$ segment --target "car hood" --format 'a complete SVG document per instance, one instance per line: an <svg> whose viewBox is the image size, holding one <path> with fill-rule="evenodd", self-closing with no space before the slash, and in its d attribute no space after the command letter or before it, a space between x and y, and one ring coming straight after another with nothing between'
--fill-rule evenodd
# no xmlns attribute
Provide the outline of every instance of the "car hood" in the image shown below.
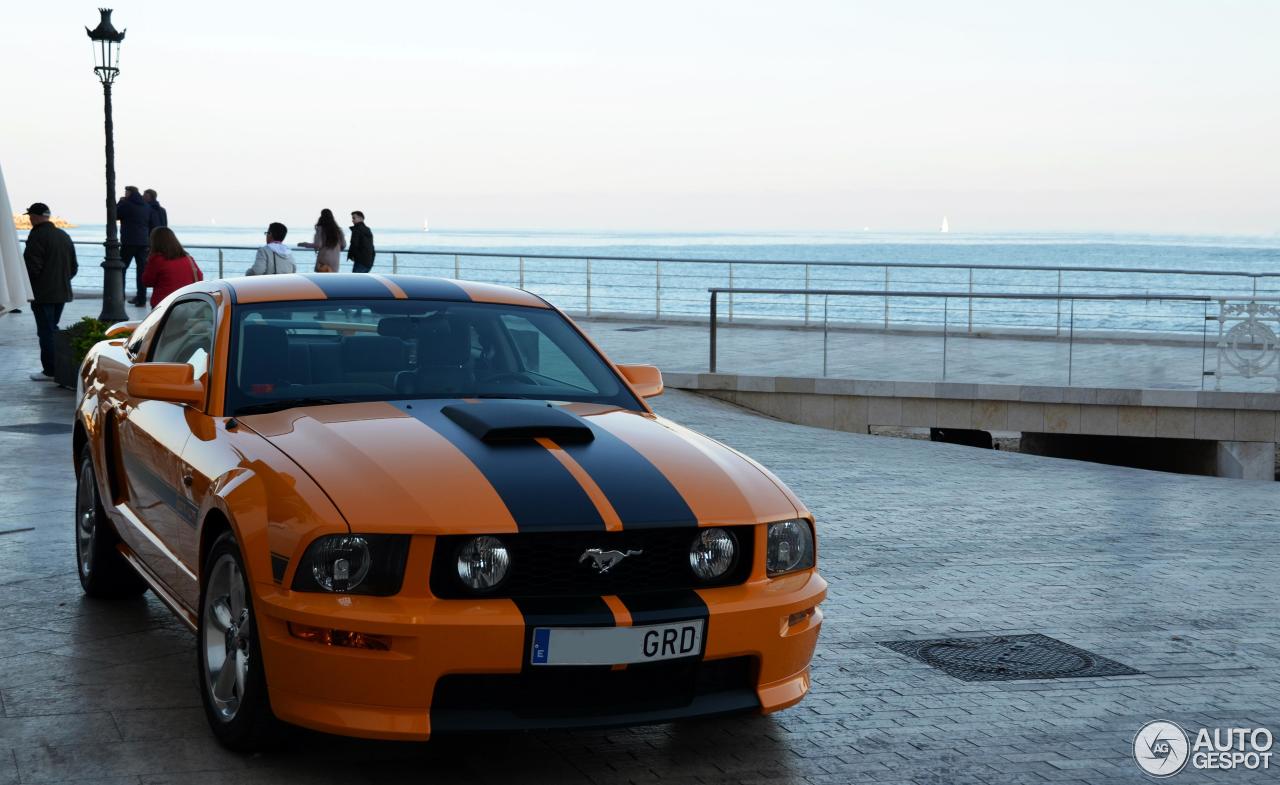
<svg viewBox="0 0 1280 785"><path fill-rule="evenodd" d="M272 442L313 478L337 506L354 531L394 533L496 533L522 531L609 530L683 525L748 524L780 520L808 514L784 485L756 463L720 443L654 415L592 404L549 404L545 402L408 400L306 407L239 418L242 424ZM467 424L474 420L519 426L523 419L539 424L552 416L578 429L521 432L518 438L499 438Z"/></svg>

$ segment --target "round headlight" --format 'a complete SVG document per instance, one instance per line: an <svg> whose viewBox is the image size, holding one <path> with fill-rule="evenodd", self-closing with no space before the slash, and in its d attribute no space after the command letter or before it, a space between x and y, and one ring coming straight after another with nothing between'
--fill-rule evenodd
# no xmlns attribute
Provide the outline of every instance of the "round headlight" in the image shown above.
<svg viewBox="0 0 1280 785"><path fill-rule="evenodd" d="M710 528L699 531L690 547L689 558L690 566L697 577L705 581L714 580L721 577L730 570L734 563L736 554L736 543L732 534L721 528Z"/></svg>
<svg viewBox="0 0 1280 785"><path fill-rule="evenodd" d="M476 591L486 591L501 583L507 573L510 562L509 552L500 539L489 536L474 537L458 550L457 568L458 576L466 587Z"/></svg>
<svg viewBox="0 0 1280 785"><path fill-rule="evenodd" d="M793 520L770 524L767 533L767 549L766 568L769 575L778 575L812 567L814 563L814 548L812 530L807 522L799 520Z"/></svg>
<svg viewBox="0 0 1280 785"><path fill-rule="evenodd" d="M311 548L311 571L316 584L326 591L337 592L349 591L359 586L369 573L372 562L368 542L361 536L332 536L317 542Z"/></svg>

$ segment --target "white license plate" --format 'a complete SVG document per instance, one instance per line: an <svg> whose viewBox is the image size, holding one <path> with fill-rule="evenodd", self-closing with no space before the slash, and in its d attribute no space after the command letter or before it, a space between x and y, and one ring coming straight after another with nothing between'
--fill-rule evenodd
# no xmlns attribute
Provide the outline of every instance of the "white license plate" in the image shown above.
<svg viewBox="0 0 1280 785"><path fill-rule="evenodd" d="M631 627L587 628L534 628L531 652L531 665L607 665L640 663L696 656L701 655L705 619L681 622Z"/></svg>

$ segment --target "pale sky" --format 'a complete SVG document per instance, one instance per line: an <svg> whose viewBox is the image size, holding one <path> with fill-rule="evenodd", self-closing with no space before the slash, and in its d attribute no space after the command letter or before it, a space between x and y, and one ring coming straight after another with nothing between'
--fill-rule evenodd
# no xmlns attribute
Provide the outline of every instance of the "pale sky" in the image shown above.
<svg viewBox="0 0 1280 785"><path fill-rule="evenodd" d="M113 21L128 32L114 95L118 183L157 188L175 224L259 224L282 213L309 218L321 207L365 210L373 225L470 228L678 230L935 230L945 214L955 231L1091 231L1262 234L1280 232L1280 6L1276 0L1005 2L730 1L346 2L120 0ZM96 3L7 3L0 20L0 69L7 87L0 119L0 158L15 209L39 199L74 221L101 220L103 193L102 97L84 27L97 24Z"/></svg>

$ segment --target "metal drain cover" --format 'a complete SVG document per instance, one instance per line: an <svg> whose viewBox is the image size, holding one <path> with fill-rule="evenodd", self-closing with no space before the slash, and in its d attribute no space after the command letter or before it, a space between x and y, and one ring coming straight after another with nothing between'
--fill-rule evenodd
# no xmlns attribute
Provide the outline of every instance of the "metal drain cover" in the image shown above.
<svg viewBox="0 0 1280 785"><path fill-rule="evenodd" d="M894 641L880 642L883 646L929 665L963 681L1004 681L1038 679L1083 678L1126 675L1133 675L1140 672L1119 663L1043 635L1027 635Z"/></svg>
<svg viewBox="0 0 1280 785"><path fill-rule="evenodd" d="M54 435L72 432L72 426L66 423L48 421L5 425L0 425L0 431L14 432L35 435Z"/></svg>

